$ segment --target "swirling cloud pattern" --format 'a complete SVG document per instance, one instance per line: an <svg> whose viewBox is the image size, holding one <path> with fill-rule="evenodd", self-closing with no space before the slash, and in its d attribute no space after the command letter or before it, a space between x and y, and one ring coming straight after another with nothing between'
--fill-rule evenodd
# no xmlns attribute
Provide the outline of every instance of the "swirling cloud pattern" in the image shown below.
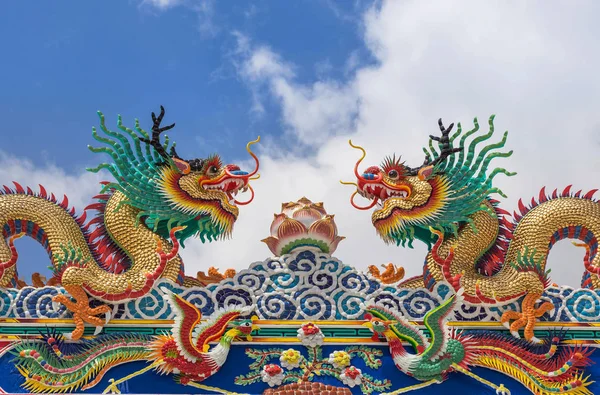
<svg viewBox="0 0 600 395"><path fill-rule="evenodd" d="M378 302L400 310L409 320L421 320L426 312L437 306L453 293L448 283L437 283L433 290L421 289L403 289L383 284L370 276L346 265L330 255L309 250L301 250L292 254L253 263L250 267L219 283L203 288L196 287L185 288L166 280L160 280L151 291L141 298L113 306L113 317L119 319L172 319L174 314L164 297L171 293L175 293L197 306L205 316L210 314L217 308L229 305L256 306L256 314L263 319L299 319L324 320L328 319L347 320L359 319L363 315L365 303ZM67 293L62 287L25 288L19 289L0 289L0 318L67 318L70 314L63 305L51 301L54 295ZM574 289L564 286L548 288L541 299L553 302L556 307L541 319L545 321L563 321L590 322L600 320L600 290ZM518 311L520 307L519 300L503 305L490 307L465 304L455 314L455 319L461 321L498 321L503 312L509 309Z"/></svg>

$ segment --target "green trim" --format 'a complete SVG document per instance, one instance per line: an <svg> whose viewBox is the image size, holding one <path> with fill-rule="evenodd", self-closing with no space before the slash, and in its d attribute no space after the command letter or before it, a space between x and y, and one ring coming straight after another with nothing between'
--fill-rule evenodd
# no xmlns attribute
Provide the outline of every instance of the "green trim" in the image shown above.
<svg viewBox="0 0 600 395"><path fill-rule="evenodd" d="M73 326L55 326L51 324L40 325L36 326L0 326L0 335L38 335L42 332L45 332L47 327L54 327L58 333L69 333L73 331ZM152 335L159 335L170 331L170 327L136 326L126 325L128 326L115 326L105 327L101 334L120 333L132 333ZM364 328L342 328L320 327L326 338L359 338L370 339L373 333L368 329ZM278 328L270 327L259 329L253 333L253 338L272 338L276 337L289 338L297 338L297 327L282 327ZM568 330L565 335L565 340L600 340L600 329L580 329ZM551 336L552 330L539 329L534 331L536 337L541 338ZM502 329L484 329L487 331L492 331L510 335L510 331L502 327ZM84 336L89 336L93 335L95 328L91 327L86 327L84 331ZM430 338L429 334L424 331L426 337ZM479 330L474 327L467 330Z"/></svg>

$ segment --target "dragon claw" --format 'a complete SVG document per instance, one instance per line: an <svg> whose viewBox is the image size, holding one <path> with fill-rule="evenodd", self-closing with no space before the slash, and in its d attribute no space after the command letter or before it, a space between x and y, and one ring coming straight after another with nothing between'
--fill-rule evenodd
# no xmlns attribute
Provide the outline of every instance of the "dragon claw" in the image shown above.
<svg viewBox="0 0 600 395"><path fill-rule="evenodd" d="M111 309L108 305L103 305L93 308L89 306L89 300L87 294L80 286L64 285L65 290L75 299L75 303L66 295L62 294L54 297L53 302L62 303L66 308L72 312L75 325L75 330L70 334L68 334L68 338L72 340L78 340L83 336L84 330L84 323L88 323L97 326L94 335L97 335L105 324L103 320L97 316L101 314L106 314L105 320L107 324L111 317Z"/></svg>
<svg viewBox="0 0 600 395"><path fill-rule="evenodd" d="M520 338L519 333L519 329L524 328L524 338L529 341L535 343L540 343L540 340L534 336L534 330L537 318L543 316L548 311L554 308L553 304L549 302L542 303L539 307L535 308L535 301L542 295L534 293L528 293L525 297L522 303L522 312L508 311L504 312L501 318L501 323L510 330L511 334L516 338ZM511 319L515 322L510 323Z"/></svg>
<svg viewBox="0 0 600 395"><path fill-rule="evenodd" d="M112 317L112 313L109 309L109 311L105 313L105 321L104 325L107 325L110 321ZM100 325L98 327L97 325L94 334L94 336L98 335L103 329L104 326Z"/></svg>

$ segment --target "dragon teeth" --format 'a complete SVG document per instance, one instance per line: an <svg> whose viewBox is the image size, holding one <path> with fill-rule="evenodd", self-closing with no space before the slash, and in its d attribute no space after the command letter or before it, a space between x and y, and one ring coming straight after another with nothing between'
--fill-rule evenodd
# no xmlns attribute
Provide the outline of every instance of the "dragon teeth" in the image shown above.
<svg viewBox="0 0 600 395"><path fill-rule="evenodd" d="M401 198L406 198L409 194L405 191L399 191L391 189L382 185L366 184L363 188L358 190L358 193L362 196L368 199L372 199L377 198L383 200L394 197ZM376 187L380 187L382 189L379 195L376 195ZM379 201L378 206L380 202Z"/></svg>
<svg viewBox="0 0 600 395"><path fill-rule="evenodd" d="M244 188L244 191L248 189L248 187L244 185L244 181L240 179L232 179L234 180L229 179L222 182L218 184L208 185L205 186L205 189L210 190L219 190L224 191L230 187L232 187L229 192L233 192L237 193L241 188Z"/></svg>

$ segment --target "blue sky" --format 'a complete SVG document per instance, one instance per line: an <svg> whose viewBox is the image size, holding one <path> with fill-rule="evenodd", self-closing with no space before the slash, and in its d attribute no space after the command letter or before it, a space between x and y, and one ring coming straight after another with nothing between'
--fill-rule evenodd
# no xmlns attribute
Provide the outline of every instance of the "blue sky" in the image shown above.
<svg viewBox="0 0 600 395"><path fill-rule="evenodd" d="M279 2L261 1L248 3L239 1L187 2L169 7L157 7L150 3L111 0L102 2L35 2L12 2L5 4L0 19L0 30L4 54L11 54L0 65L3 81L0 97L0 105L3 121L2 150L41 167L53 164L71 175L107 159L87 151L87 144L93 144L90 127L98 125L97 109L105 114L108 126L115 125L117 114L121 114L126 125L132 126L136 117L148 128L150 124L150 112L166 106L166 122L176 122L177 126L169 135L178 142L178 153L184 157L204 157L216 151L229 163L245 155L245 143L260 134L290 148L296 142L284 135L278 106L267 98L261 101L264 113L253 111L253 93L237 73L239 36L250 37L255 42L265 42L294 65L294 78L299 84L320 77L339 79L347 76L347 55L353 52L362 64L372 60L361 39L360 15L368 4L347 2L335 4L324 1ZM22 239L17 242L20 247L19 273L26 280L34 270L48 273L45 253L31 240ZM53 191L60 197L64 192L70 197L73 191Z"/></svg>
<svg viewBox="0 0 600 395"><path fill-rule="evenodd" d="M545 185L549 191L574 183L574 190L598 188L599 171L597 105L600 100L600 55L597 48L599 2L583 0L575 7L563 3L447 0L365 1L300 0L295 1L115 0L76 2L6 2L0 15L2 48L0 102L2 129L0 148L0 185L15 180L35 187L39 182L60 197L64 192L80 211L98 191L98 177L83 170L107 159L88 151L92 126L98 125L96 110L104 111L108 125L115 125L119 113L127 126L137 117L148 128L151 112L166 106L166 122L178 123L169 136L178 142L178 152L184 157L203 157L216 151L228 162L246 161L245 143L260 134L261 179L255 182L256 199L242 210L230 240L204 245L198 241L188 243L182 253L189 276L210 266L240 269L269 256L268 248L258 240L266 237L274 214L283 203L306 196L315 201L323 201L328 212L335 214L340 235L346 236L334 255L357 269L389 262L404 266L408 277L421 273L425 247L417 244L414 250L386 246L375 233L368 212L358 212L347 202L351 191L338 183L340 179L350 180L357 153L346 145L349 138L368 149L365 166L379 163L384 156L397 152L413 166L423 163L422 147L437 129L437 118L470 126L475 116L482 122L495 113L497 130L509 130L508 149L514 149L514 156L497 164L519 174L514 178L496 178L497 185L509 196L501 202L506 210L516 209L519 197L528 202ZM583 252L564 241L553 248L549 260L554 279L575 286L581 277ZM47 273L48 258L33 241L20 239L18 269L25 279L38 270Z"/></svg>
<svg viewBox="0 0 600 395"><path fill-rule="evenodd" d="M341 78L348 53L355 51L369 55L360 39L359 14L351 2L344 2L334 8L324 1L276 2L255 2L223 1L206 3L212 7L208 14L192 10L203 2L163 9L133 1L112 1L102 2L38 2L34 8L31 2L12 2L5 5L0 21L4 54L11 54L0 66L5 77L0 98L6 134L2 144L16 155L30 157L37 165L49 161L67 169L78 168L98 160L85 149L91 141L90 127L97 124L96 110L103 111L109 124L114 124L117 114L122 114L125 124L132 124L135 116L148 126L151 111L157 111L160 104L167 108L167 120L177 122L177 128L170 134L180 145L180 154L186 157L204 156L211 152L219 152L226 158L236 158L244 153L244 142L260 135L281 135L282 129L275 108L267 102L268 116L259 116L252 112L252 95L235 71L236 31L257 41L267 41L272 48L297 66L296 79L300 82L314 79L317 73L327 73L328 78Z"/></svg>

